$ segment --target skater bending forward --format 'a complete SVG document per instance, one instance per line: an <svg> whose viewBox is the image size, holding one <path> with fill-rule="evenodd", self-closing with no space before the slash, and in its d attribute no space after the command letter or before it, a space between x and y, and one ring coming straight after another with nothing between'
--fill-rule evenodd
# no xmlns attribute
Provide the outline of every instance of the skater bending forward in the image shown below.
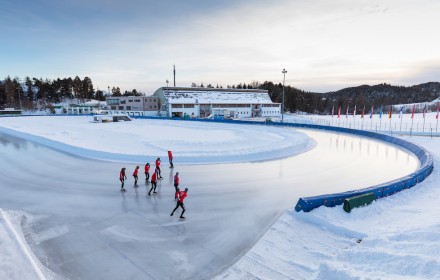
<svg viewBox="0 0 440 280"><path fill-rule="evenodd" d="M182 208L182 212L180 216L181 219L185 219L185 217L183 215L185 211L184 203L183 202L184 200L187 196L188 188L185 188L185 190L178 193L178 199L176 207L174 209L170 215L171 216L173 216L174 212L180 207Z"/></svg>
<svg viewBox="0 0 440 280"><path fill-rule="evenodd" d="M125 171L126 169L127 168L123 167L120 172L119 178L121 183L121 191L125 191L124 187L124 183L127 178Z"/></svg>

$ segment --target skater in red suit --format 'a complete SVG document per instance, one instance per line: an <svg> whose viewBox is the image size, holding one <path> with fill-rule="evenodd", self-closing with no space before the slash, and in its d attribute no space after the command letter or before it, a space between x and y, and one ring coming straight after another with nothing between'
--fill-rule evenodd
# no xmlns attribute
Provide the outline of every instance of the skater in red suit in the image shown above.
<svg viewBox="0 0 440 280"><path fill-rule="evenodd" d="M185 217L183 215L185 211L184 203L183 202L184 200L187 196L188 188L185 188L185 190L178 193L178 201L176 206L170 215L171 216L173 216L174 212L179 208L177 207L181 207L183 211L182 212L180 216L181 219L185 219Z"/></svg>
<svg viewBox="0 0 440 280"><path fill-rule="evenodd" d="M125 171L126 169L127 168L123 167L120 172L120 178L119 178L121 182L121 191L125 191L124 187L124 183L127 178L126 175Z"/></svg>
<svg viewBox="0 0 440 280"><path fill-rule="evenodd" d="M137 185L138 178L138 174L139 166L136 166L136 167L133 173L133 176L135 180L135 183L133 184Z"/></svg>
<svg viewBox="0 0 440 280"><path fill-rule="evenodd" d="M168 151L168 155L170 166L170 168L173 168L173 158L172 151Z"/></svg>
<svg viewBox="0 0 440 280"><path fill-rule="evenodd" d="M156 170L158 173L158 179L161 179L161 177L162 179L160 166L161 162L160 158L159 156L156 160L155 164L156 166Z"/></svg>
<svg viewBox="0 0 440 280"><path fill-rule="evenodd" d="M151 164L147 163L144 168L144 170L146 178L146 183L149 183L149 179L150 175L149 176L150 165Z"/></svg>
<svg viewBox="0 0 440 280"><path fill-rule="evenodd" d="M175 199L177 199L178 194L179 190L178 186L179 186L180 179L179 176L179 172L176 172L175 176L174 177L175 196Z"/></svg>
<svg viewBox="0 0 440 280"><path fill-rule="evenodd" d="M157 169L156 172L154 172L151 178L151 187L149 192L148 195L151 196L151 192L153 189L153 193L158 193L156 192L157 182Z"/></svg>

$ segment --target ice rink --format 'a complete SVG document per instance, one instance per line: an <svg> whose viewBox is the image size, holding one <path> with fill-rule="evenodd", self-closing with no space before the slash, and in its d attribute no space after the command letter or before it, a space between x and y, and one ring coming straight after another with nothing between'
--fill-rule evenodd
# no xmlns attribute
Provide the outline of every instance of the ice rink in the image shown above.
<svg viewBox="0 0 440 280"><path fill-rule="evenodd" d="M169 169L166 162L162 168L163 179L158 184L158 194L148 198L142 171L138 188L134 187L131 175L134 164L99 161L74 156L53 150L31 142L0 133L2 156L0 163L0 204L2 209L24 211L19 216L21 229L32 252L44 268L43 272L48 279L210 279L234 263L256 243L260 237L286 209L294 207L299 197L357 189L374 185L401 177L415 171L419 163L416 157L397 147L373 140L348 135L308 130L299 130L318 143L314 149L296 156L277 160L247 163L192 165L175 165L175 169ZM182 221L169 215L175 205L172 181L175 170L181 175L181 187L189 187L188 197L185 201L187 219ZM126 193L119 192L118 172L123 165L127 167L128 180Z"/></svg>

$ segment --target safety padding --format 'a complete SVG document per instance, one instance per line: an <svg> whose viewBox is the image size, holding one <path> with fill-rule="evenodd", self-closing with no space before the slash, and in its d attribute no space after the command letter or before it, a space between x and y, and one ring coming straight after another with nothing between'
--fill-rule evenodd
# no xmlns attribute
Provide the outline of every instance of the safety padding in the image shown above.
<svg viewBox="0 0 440 280"><path fill-rule="evenodd" d="M343 129L339 128L335 129L332 127L326 127L327 130L348 133L376 139L384 141L401 147L413 153L420 160L420 166L418 170L404 177L369 188L334 194L330 194L312 197L300 198L295 209L297 211L303 211L307 212L321 206L326 206L333 207L342 204L344 200L356 196L363 195L367 193L373 193L376 199L388 196L412 187L421 182L432 173L434 167L432 155L431 155L421 147L415 144L394 137L373 132L367 132L348 129Z"/></svg>
<svg viewBox="0 0 440 280"><path fill-rule="evenodd" d="M365 206L372 203L376 198L375 194L373 193L368 193L366 194L360 195L345 199L344 201L343 208L346 212L350 213L352 209Z"/></svg>

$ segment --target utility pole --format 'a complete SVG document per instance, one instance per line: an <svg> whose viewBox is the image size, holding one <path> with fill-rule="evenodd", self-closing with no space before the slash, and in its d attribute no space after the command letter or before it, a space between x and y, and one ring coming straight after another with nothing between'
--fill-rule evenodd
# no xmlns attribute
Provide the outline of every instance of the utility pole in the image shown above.
<svg viewBox="0 0 440 280"><path fill-rule="evenodd" d="M174 81L174 87L176 87L176 80L175 77L176 79L176 74L175 65L173 65L173 69Z"/></svg>
<svg viewBox="0 0 440 280"><path fill-rule="evenodd" d="M282 122L284 122L284 89L285 79L285 75L287 72L284 68L282 72L283 74L283 84L282 99Z"/></svg>

